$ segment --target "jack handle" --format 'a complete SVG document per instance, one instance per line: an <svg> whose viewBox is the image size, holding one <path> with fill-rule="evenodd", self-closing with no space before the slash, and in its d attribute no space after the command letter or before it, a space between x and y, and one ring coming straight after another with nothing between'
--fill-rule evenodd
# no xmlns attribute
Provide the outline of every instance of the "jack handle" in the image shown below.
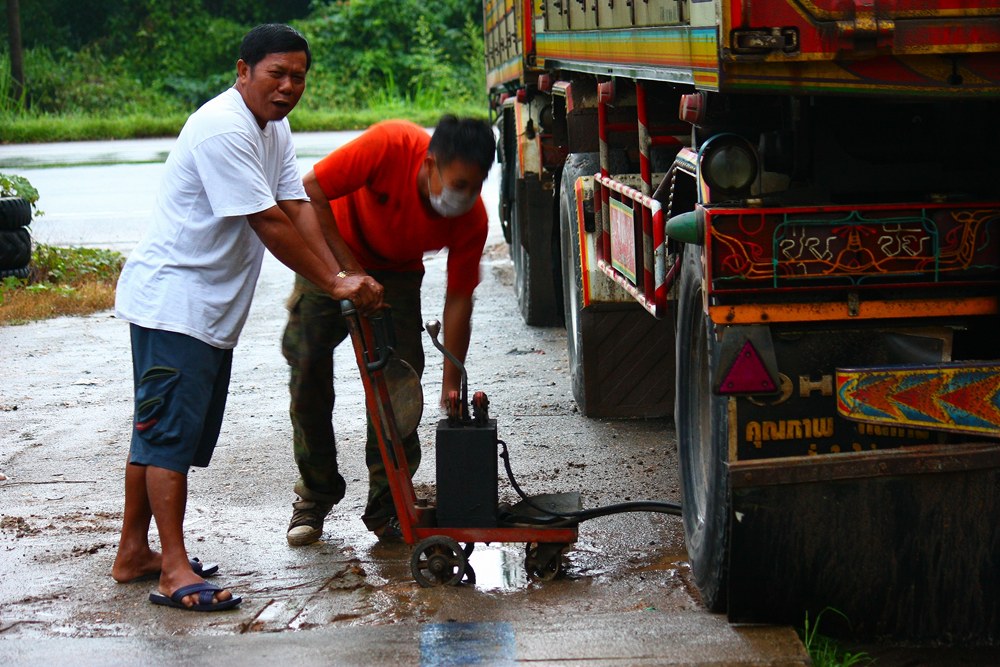
<svg viewBox="0 0 1000 667"><path fill-rule="evenodd" d="M429 335L434 346L449 360L459 369L461 376L461 414L463 418L469 414L468 403L468 397L467 374L464 365L449 351L439 342L438 338L441 328L441 323L437 320L430 320L425 323L424 327Z"/></svg>
<svg viewBox="0 0 1000 667"><path fill-rule="evenodd" d="M395 330L392 325L391 308L385 307L377 313L368 317L374 339L374 350L368 350L368 341L364 341L366 361L366 367L369 372L375 372L381 370L387 365L396 345ZM340 302L342 315L346 318L352 318L360 322L361 317L352 301L345 299Z"/></svg>

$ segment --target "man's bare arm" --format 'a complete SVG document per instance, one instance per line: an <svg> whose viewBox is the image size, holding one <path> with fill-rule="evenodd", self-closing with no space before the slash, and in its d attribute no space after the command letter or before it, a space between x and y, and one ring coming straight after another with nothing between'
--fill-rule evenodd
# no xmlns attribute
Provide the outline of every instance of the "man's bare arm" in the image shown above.
<svg viewBox="0 0 1000 667"><path fill-rule="evenodd" d="M382 307L383 287L367 275L349 275L343 278L336 277L340 266L331 260L332 255L327 247L320 242L325 260L311 248L291 220L279 206L275 205L269 209L247 216L249 223L262 242L277 259L338 300L350 299L361 312L367 314Z"/></svg>
<svg viewBox="0 0 1000 667"><path fill-rule="evenodd" d="M310 171L303 177L303 184L310 201L310 205L328 246L335 256L341 268L351 273L364 273L364 269L357 261L339 233L330 205L329 200L317 180L314 172Z"/></svg>
<svg viewBox="0 0 1000 667"><path fill-rule="evenodd" d="M303 200L284 200L278 202L278 206L281 210L291 221L302 237L308 247L336 273L344 268L327 243L314 209L310 202Z"/></svg>
<svg viewBox="0 0 1000 667"><path fill-rule="evenodd" d="M473 310L473 300L472 295L457 295L450 293L446 295L443 319L444 347L464 364L471 338L471 318ZM461 374L458 368L447 359L444 363L441 400L444 401L450 391L459 391L461 386Z"/></svg>

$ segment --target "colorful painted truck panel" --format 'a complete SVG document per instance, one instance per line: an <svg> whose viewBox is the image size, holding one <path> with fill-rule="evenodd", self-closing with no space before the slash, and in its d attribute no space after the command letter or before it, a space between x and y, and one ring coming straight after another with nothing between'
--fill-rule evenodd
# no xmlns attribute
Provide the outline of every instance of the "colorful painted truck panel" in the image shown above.
<svg viewBox="0 0 1000 667"><path fill-rule="evenodd" d="M714 0L678 2L674 0L583 2L575 0L510 0L485 3L488 83L491 87L526 79L524 74L560 66L691 84L708 91L783 91L796 94L811 92L840 94L893 92L924 95L947 94L967 96L1000 91L1000 67L991 55L1000 51L1000 2L959 0L932 2L875 0L852 2L823 2Z"/></svg>

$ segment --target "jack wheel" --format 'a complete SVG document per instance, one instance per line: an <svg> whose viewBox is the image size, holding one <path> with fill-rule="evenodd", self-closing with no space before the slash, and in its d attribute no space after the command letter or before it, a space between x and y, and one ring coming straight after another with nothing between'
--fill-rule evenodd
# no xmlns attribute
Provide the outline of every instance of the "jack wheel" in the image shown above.
<svg viewBox="0 0 1000 667"><path fill-rule="evenodd" d="M460 583L465 575L467 566L467 557L463 549L456 540L443 536L432 536L421 541L415 548L410 559L411 571L414 578L422 587L432 587L444 585L456 585Z"/></svg>
<svg viewBox="0 0 1000 667"><path fill-rule="evenodd" d="M563 572L562 553L568 545L559 543L528 543L526 547L525 570L530 580L537 581L551 581L561 576Z"/></svg>

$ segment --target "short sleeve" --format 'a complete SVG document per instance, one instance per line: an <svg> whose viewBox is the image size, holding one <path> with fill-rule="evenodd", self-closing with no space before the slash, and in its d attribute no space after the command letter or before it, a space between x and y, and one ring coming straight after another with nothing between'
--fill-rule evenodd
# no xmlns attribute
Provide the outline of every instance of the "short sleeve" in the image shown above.
<svg viewBox="0 0 1000 667"><path fill-rule="evenodd" d="M387 150L389 138L384 127L376 124L356 138L333 151L315 165L314 171L317 181L327 198L331 200L341 197L360 189L367 184L387 154Z"/></svg>
<svg viewBox="0 0 1000 667"><path fill-rule="evenodd" d="M266 178L262 160L255 142L239 132L226 132L209 137L193 148L192 154L208 200L215 215L221 217L248 215L262 211L277 205Z"/></svg>

